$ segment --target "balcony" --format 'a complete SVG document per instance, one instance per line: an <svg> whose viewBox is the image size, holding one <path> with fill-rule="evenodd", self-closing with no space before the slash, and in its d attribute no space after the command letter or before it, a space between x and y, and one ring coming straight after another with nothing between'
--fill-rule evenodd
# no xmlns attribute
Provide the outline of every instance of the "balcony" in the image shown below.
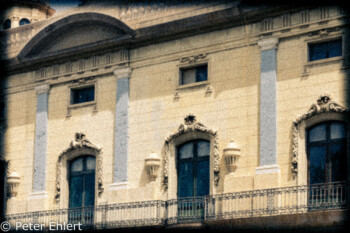
<svg viewBox="0 0 350 233"><path fill-rule="evenodd" d="M62 209L7 215L6 219L12 226L16 226L16 223L27 224L37 224L45 228L49 228L52 223L56 225L71 223L72 224L81 224L82 229L104 229L138 227L153 226L169 226L184 223L195 223L227 220L249 218L266 217L296 214L302 214L319 211L348 209L349 201L349 183L339 182L340 183L320 184L309 186L299 186L231 193L212 195L201 197L193 197L169 200L165 201L159 200L103 205L88 208Z"/></svg>

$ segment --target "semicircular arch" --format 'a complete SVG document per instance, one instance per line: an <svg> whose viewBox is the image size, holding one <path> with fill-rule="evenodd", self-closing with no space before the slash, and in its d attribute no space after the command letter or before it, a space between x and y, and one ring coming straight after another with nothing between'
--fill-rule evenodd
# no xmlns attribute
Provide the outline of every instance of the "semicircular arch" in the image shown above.
<svg viewBox="0 0 350 233"><path fill-rule="evenodd" d="M37 33L24 47L21 51L18 56L19 59L35 57L45 53L64 52L68 50L83 48L84 46L98 43L103 41L130 38L134 36L134 30L121 21L111 16L99 13L89 12L85 12L67 16L58 20L47 26Z"/></svg>

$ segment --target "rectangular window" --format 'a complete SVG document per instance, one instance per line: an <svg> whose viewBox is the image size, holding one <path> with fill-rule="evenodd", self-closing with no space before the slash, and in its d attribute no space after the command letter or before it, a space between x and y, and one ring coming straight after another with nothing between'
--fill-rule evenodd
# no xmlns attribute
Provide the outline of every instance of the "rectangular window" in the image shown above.
<svg viewBox="0 0 350 233"><path fill-rule="evenodd" d="M183 85L193 83L200 82L208 80L207 73L207 64L199 66L188 68L184 68L180 70L181 72L181 76L180 85Z"/></svg>
<svg viewBox="0 0 350 233"><path fill-rule="evenodd" d="M342 42L343 41L340 39L329 41L317 43L310 43L308 47L309 53L309 61L313 61L330 58L335 57L342 56Z"/></svg>
<svg viewBox="0 0 350 233"><path fill-rule="evenodd" d="M71 104L78 104L87 102L91 102L95 100L95 86L88 86L86 87L82 87L71 89Z"/></svg>

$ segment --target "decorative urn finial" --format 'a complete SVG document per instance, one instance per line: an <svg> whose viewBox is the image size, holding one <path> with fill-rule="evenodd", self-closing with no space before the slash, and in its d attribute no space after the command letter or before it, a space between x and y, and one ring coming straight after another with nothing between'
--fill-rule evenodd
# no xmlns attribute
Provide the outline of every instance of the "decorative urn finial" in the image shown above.
<svg viewBox="0 0 350 233"><path fill-rule="evenodd" d="M231 140L227 147L223 150L223 154L225 161L226 166L228 167L229 173L234 173L237 167L237 163L240 156L240 152L241 150L237 144L232 140Z"/></svg>
<svg viewBox="0 0 350 233"><path fill-rule="evenodd" d="M145 160L145 166L148 174L151 181L155 181L157 177L159 168L160 166L160 160L161 160L156 153L152 152L151 153Z"/></svg>

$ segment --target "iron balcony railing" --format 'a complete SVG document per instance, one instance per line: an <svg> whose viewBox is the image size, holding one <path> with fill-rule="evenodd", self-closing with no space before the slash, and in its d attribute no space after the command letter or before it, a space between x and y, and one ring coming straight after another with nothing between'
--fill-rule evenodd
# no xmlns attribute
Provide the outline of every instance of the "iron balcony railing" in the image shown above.
<svg viewBox="0 0 350 233"><path fill-rule="evenodd" d="M48 228L53 225L57 231L57 227L63 227L59 224L81 224L81 228L92 228L97 229L148 226L182 223L185 222L197 222L209 220L234 219L241 218L250 218L264 216L273 216L278 215L304 213L312 211L335 209L345 209L349 207L349 183L343 182L338 183L320 184L309 186L299 186L260 190L212 195L201 197L191 197L164 201L160 200L105 205L83 208L51 210L17 214L7 215L6 220L13 226L19 228L24 224L36 224Z"/></svg>

